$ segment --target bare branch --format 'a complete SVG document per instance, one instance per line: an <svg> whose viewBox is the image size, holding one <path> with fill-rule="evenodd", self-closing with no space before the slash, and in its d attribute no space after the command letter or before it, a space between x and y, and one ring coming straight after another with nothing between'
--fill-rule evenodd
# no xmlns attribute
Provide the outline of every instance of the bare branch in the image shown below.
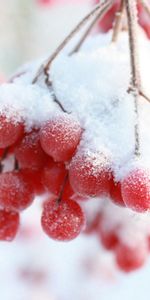
<svg viewBox="0 0 150 300"><path fill-rule="evenodd" d="M95 15L97 11L101 10L108 6L108 4L113 2L115 0L105 0L105 2L103 1L94 7L94 9L79 22L79 23L64 40L58 47L55 51L42 66L41 66L32 82L33 84L36 83L41 74L44 73L47 77L48 75L49 67L53 61L57 56L64 48L68 43L75 35L75 34L79 32L82 28L88 21L90 19Z"/></svg>
<svg viewBox="0 0 150 300"><path fill-rule="evenodd" d="M137 29L138 25L137 16L137 1L135 0L126 0L125 2L126 6L127 18L128 23L129 41L130 54L131 70L131 90L134 98L135 112L136 116L135 133L135 156L140 156L140 151L139 130L139 95L141 83L140 82L139 61L138 49L137 40Z"/></svg>
<svg viewBox="0 0 150 300"><path fill-rule="evenodd" d="M79 51L84 42L93 28L98 21L100 21L107 12L111 7L113 3L113 1L110 1L110 3L108 3L108 5L102 9L100 11L96 16L92 22L88 27L83 35L76 46L75 47L70 53L70 55L71 55Z"/></svg>
<svg viewBox="0 0 150 300"><path fill-rule="evenodd" d="M121 0L120 8L118 12L116 14L115 20L113 28L112 42L116 42L119 34L121 30L122 26L122 22L124 14L125 8L125 1L123 0Z"/></svg>
<svg viewBox="0 0 150 300"><path fill-rule="evenodd" d="M144 90L140 90L140 96L144 98L144 99L150 103L150 97L147 96L143 91Z"/></svg>

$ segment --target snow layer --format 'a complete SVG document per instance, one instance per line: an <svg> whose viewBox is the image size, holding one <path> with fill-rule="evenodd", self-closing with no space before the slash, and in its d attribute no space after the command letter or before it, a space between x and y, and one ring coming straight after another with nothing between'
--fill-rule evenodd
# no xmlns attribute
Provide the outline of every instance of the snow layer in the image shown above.
<svg viewBox="0 0 150 300"><path fill-rule="evenodd" d="M0 88L0 113L6 113L7 117L14 118L18 121L23 120L28 131L33 127L40 127L42 123L58 114L62 113L59 107L53 100L53 92L67 111L72 113L80 122L84 130L81 142L78 149L85 152L92 157L94 152L108 152L117 179L123 176L122 168L134 157L135 139L135 129L136 118L134 110L134 99L132 95L127 92L130 82L130 65L128 41L127 33L121 33L119 40L116 44L111 44L111 32L106 35L99 35L89 39L79 53L69 56L64 51L53 63L50 69L49 74L53 84L53 91L42 85L38 84L31 84L32 80L41 61L25 68L27 72L22 76L15 79L13 83L9 83L3 84ZM150 151L150 137L149 133L150 121L150 104L144 99L140 97L139 104L140 115L139 118L141 159L147 167L149 163ZM150 66L150 43L142 33L139 42L140 65L142 82L145 93L150 96L149 74Z"/></svg>

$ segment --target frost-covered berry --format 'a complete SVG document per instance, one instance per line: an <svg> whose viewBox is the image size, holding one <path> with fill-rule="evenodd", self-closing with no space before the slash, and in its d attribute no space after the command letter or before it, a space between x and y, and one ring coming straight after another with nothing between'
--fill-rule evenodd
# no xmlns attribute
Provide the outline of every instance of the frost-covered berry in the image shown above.
<svg viewBox="0 0 150 300"><path fill-rule="evenodd" d="M102 153L95 153L95 154L91 156L84 154L77 153L73 159L72 159L69 170L69 176L70 182L75 192L80 194L84 196L100 196L100 195L108 193L110 188L111 173L109 163L109 158Z"/></svg>
<svg viewBox="0 0 150 300"><path fill-rule="evenodd" d="M13 144L22 136L23 132L23 125L12 120L8 119L4 116L1 115L0 118L0 148L5 148Z"/></svg>
<svg viewBox="0 0 150 300"><path fill-rule="evenodd" d="M110 196L113 203L120 206L125 206L125 203L124 203L121 191L121 183L119 182L115 182L114 179L112 179L110 191Z"/></svg>
<svg viewBox="0 0 150 300"><path fill-rule="evenodd" d="M82 131L79 123L77 120L66 114L63 114L63 115L55 117L55 118L46 122L42 127L40 131L40 136L41 144L43 149L48 155L52 156L55 161L66 161L70 160L74 153L80 141Z"/></svg>
<svg viewBox="0 0 150 300"><path fill-rule="evenodd" d="M0 206L11 210L15 210L19 211L25 209L32 203L34 196L33 190L29 183L24 179L20 172L8 172L4 173L0 173Z"/></svg>
<svg viewBox="0 0 150 300"><path fill-rule="evenodd" d="M47 156L43 150L40 144L39 133L34 131L32 133L26 134L19 144L17 146L15 150L15 155L18 162L20 168L38 168L36 169L43 167L47 159Z"/></svg>
<svg viewBox="0 0 150 300"><path fill-rule="evenodd" d="M57 200L53 201L47 201L44 206L44 209L42 215L41 221L42 227L46 234L51 238L60 241L69 241L75 238L79 235L83 228L85 223L85 219L84 214L79 204L74 201L71 200L58 202Z"/></svg>
<svg viewBox="0 0 150 300"><path fill-rule="evenodd" d="M123 180L121 186L121 190L124 203L125 201L126 206L138 212L144 212L150 209L150 171L145 169L139 168L137 168L129 172Z"/></svg>
<svg viewBox="0 0 150 300"><path fill-rule="evenodd" d="M12 241L15 237L17 233L19 226L19 214L16 212L9 211L5 210L0 210L0 240L3 241Z"/></svg>
<svg viewBox="0 0 150 300"><path fill-rule="evenodd" d="M69 199L73 197L75 194L70 184L70 182L67 178L67 180L64 187L62 195L62 197L65 201L65 199Z"/></svg>
<svg viewBox="0 0 150 300"><path fill-rule="evenodd" d="M20 170L20 172L22 176L22 177L25 181L29 183L30 187L32 187L32 191L37 195L41 195L43 192L44 194L45 188L42 182L42 171L38 169L31 169L27 168L29 169L24 169Z"/></svg>
<svg viewBox="0 0 150 300"><path fill-rule="evenodd" d="M57 196L58 196L64 183L65 178L67 174L67 171L64 164L63 163L59 163L51 162L47 164L46 165L42 172L42 182L48 191Z"/></svg>

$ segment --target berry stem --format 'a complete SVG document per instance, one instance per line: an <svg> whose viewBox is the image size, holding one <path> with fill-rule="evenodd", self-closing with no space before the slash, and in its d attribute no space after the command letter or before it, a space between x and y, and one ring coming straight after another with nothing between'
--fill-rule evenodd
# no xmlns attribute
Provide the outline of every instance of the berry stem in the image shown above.
<svg viewBox="0 0 150 300"><path fill-rule="evenodd" d="M94 7L95 8L78 23L78 24L64 40L58 47L55 51L42 66L41 66L32 82L34 84L37 82L41 74L45 73L47 77L48 75L50 66L53 61L64 48L74 36L75 34L79 32L82 28L88 21L90 19L95 15L97 11L101 10L102 8L107 7L108 3L113 0L105 0L105 2L103 1Z"/></svg>
<svg viewBox="0 0 150 300"><path fill-rule="evenodd" d="M61 202L64 190L66 183L68 179L68 171L64 179L64 181L61 188L59 195L57 199L58 204Z"/></svg>
<svg viewBox="0 0 150 300"><path fill-rule="evenodd" d="M127 18L128 25L129 39L130 59L131 65L131 85L130 92L132 92L134 98L135 112L136 116L135 131L135 156L140 156L140 151L139 130L139 96L141 84L139 68L139 61L137 35L137 29L138 25L137 18L137 0L126 0L125 2L126 6Z"/></svg>
<svg viewBox="0 0 150 300"><path fill-rule="evenodd" d="M116 13L115 20L113 28L112 43L116 42L119 34L122 28L122 21L124 16L125 4L124 0L121 0L120 8L118 12Z"/></svg>
<svg viewBox="0 0 150 300"><path fill-rule="evenodd" d="M77 44L74 48L70 53L69 56L73 55L73 54L78 52L88 36L91 31L97 22L98 20L99 22L111 7L113 3L113 1L109 1L111 2L108 2L107 6L103 7L102 5L102 9L101 7L100 11L93 20L87 28L83 35Z"/></svg>
<svg viewBox="0 0 150 300"><path fill-rule="evenodd" d="M17 171L19 170L19 165L17 160L15 156L14 166L14 170Z"/></svg>
<svg viewBox="0 0 150 300"><path fill-rule="evenodd" d="M149 97L145 94L143 90L140 90L140 96L141 96L150 103L150 97Z"/></svg>

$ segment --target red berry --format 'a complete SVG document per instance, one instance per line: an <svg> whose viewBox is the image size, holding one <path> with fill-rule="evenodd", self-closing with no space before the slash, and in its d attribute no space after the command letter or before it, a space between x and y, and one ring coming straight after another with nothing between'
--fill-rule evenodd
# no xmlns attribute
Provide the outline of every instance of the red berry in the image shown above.
<svg viewBox="0 0 150 300"><path fill-rule="evenodd" d="M113 178L112 180L110 190L110 196L113 203L120 206L125 206L125 204L122 197L121 188L121 183L119 182L115 182Z"/></svg>
<svg viewBox="0 0 150 300"><path fill-rule="evenodd" d="M61 241L69 241L77 237L80 233L84 226L85 220L84 215L81 209L81 207L74 201L70 200L68 201L61 201L59 204L58 201L47 201L44 205L44 207L41 221L42 227L45 232L50 238Z"/></svg>
<svg viewBox="0 0 150 300"><path fill-rule="evenodd" d="M142 26L148 37L149 39L150 37L150 19L148 14L144 8L142 4L139 3L138 5L139 13L139 22L141 26Z"/></svg>
<svg viewBox="0 0 150 300"><path fill-rule="evenodd" d="M102 244L105 249L110 250L116 249L114 248L117 246L118 242L118 238L115 232L113 231L101 231L100 235L100 239Z"/></svg>
<svg viewBox="0 0 150 300"><path fill-rule="evenodd" d="M69 180L67 180L67 182L65 184L62 195L62 199L67 200L65 199L69 200L70 199L76 201L76 202L81 201L86 201L89 199L86 197L84 197L78 194L74 193L74 192L70 184Z"/></svg>
<svg viewBox="0 0 150 300"><path fill-rule="evenodd" d="M69 180L67 180L67 182L65 184L62 197L64 200L67 199L69 199L75 195L75 194L70 184Z"/></svg>
<svg viewBox="0 0 150 300"><path fill-rule="evenodd" d="M32 189L28 182L23 179L22 175L18 172L8 172L4 173L0 173L0 205L5 208L7 208L11 210L21 210L25 209L32 203L34 196Z"/></svg>
<svg viewBox="0 0 150 300"><path fill-rule="evenodd" d="M13 144L20 138L23 133L23 125L21 123L17 123L12 120L7 120L6 117L1 115L0 118L0 148L5 148Z"/></svg>
<svg viewBox="0 0 150 300"><path fill-rule="evenodd" d="M38 0L38 3L41 5L49 5L54 3L54 0Z"/></svg>
<svg viewBox="0 0 150 300"><path fill-rule="evenodd" d="M45 163L47 159L47 156L41 147L40 142L39 133L34 131L30 133L25 135L25 136L17 146L15 150L15 155L18 162L20 168L41 168Z"/></svg>
<svg viewBox="0 0 150 300"><path fill-rule="evenodd" d="M0 158L2 158L5 151L5 149L0 149Z"/></svg>
<svg viewBox="0 0 150 300"><path fill-rule="evenodd" d="M98 229L101 221L101 217L102 217L101 213L97 213L92 220L87 219L86 226L85 230L84 231L85 234L90 235L88 234L92 234L96 232L97 232Z"/></svg>
<svg viewBox="0 0 150 300"><path fill-rule="evenodd" d="M114 23L115 17L116 14L119 9L120 4L120 0L116 0L115 2L109 10L100 21L99 24L100 30L104 32L106 32L112 28ZM138 17L140 25L142 26L146 33L149 38L150 38L150 22L148 14L140 3L138 3L138 9L139 15ZM98 0L94 1L97 3L100 1Z"/></svg>
<svg viewBox="0 0 150 300"><path fill-rule="evenodd" d="M122 271L126 272L130 272L135 270L143 266L148 255L148 249L147 245L143 244L136 246L130 246L122 244L119 244L116 249L115 256L116 254L116 261L118 266Z"/></svg>
<svg viewBox="0 0 150 300"><path fill-rule="evenodd" d="M19 214L16 212L9 211L5 210L0 210L0 240L5 241L12 241L15 237L17 233L19 226Z"/></svg>
<svg viewBox="0 0 150 300"><path fill-rule="evenodd" d="M150 174L149 170L137 168L129 172L122 182L121 187L122 194L123 200L127 207L128 207L138 212L144 212L150 209Z"/></svg>
<svg viewBox="0 0 150 300"><path fill-rule="evenodd" d="M99 226L97 228L97 233L100 240L100 241L105 249L110 250L114 250L118 244L119 242L119 240L116 228L108 228L104 221L103 223L103 218L101 217L99 224Z"/></svg>
<svg viewBox="0 0 150 300"><path fill-rule="evenodd" d="M55 163L53 162L44 167L42 174L42 182L44 185L48 190L48 191L57 196L58 196L64 183L65 178L67 174L67 171L64 164L62 163Z"/></svg>
<svg viewBox="0 0 150 300"><path fill-rule="evenodd" d="M76 155L73 159L70 165L69 172L69 174L70 182L75 192L80 194L84 196L99 196L103 194L108 193L110 188L110 184L111 174L109 166L109 161L106 156L102 153L97 153L99 154L94 154L92 157L87 155L81 154Z"/></svg>
<svg viewBox="0 0 150 300"><path fill-rule="evenodd" d="M25 181L29 183L32 188L34 193L37 195L42 195L40 194L44 193L45 189L42 183L42 174L41 170L29 169L24 169L20 171L20 172L22 176L25 180Z"/></svg>
<svg viewBox="0 0 150 300"><path fill-rule="evenodd" d="M109 10L104 16L99 23L100 29L104 32L106 32L113 27L113 24L115 17L116 12L119 10L119 5L120 1L118 0L116 1L115 2ZM96 3L100 1L96 0Z"/></svg>
<svg viewBox="0 0 150 300"><path fill-rule="evenodd" d="M77 120L73 119L70 115L65 114L48 121L47 121L45 125L41 128L40 135L41 144L43 149L48 155L52 156L55 161L66 161L70 160L74 153L80 140L82 131L80 125Z"/></svg>

